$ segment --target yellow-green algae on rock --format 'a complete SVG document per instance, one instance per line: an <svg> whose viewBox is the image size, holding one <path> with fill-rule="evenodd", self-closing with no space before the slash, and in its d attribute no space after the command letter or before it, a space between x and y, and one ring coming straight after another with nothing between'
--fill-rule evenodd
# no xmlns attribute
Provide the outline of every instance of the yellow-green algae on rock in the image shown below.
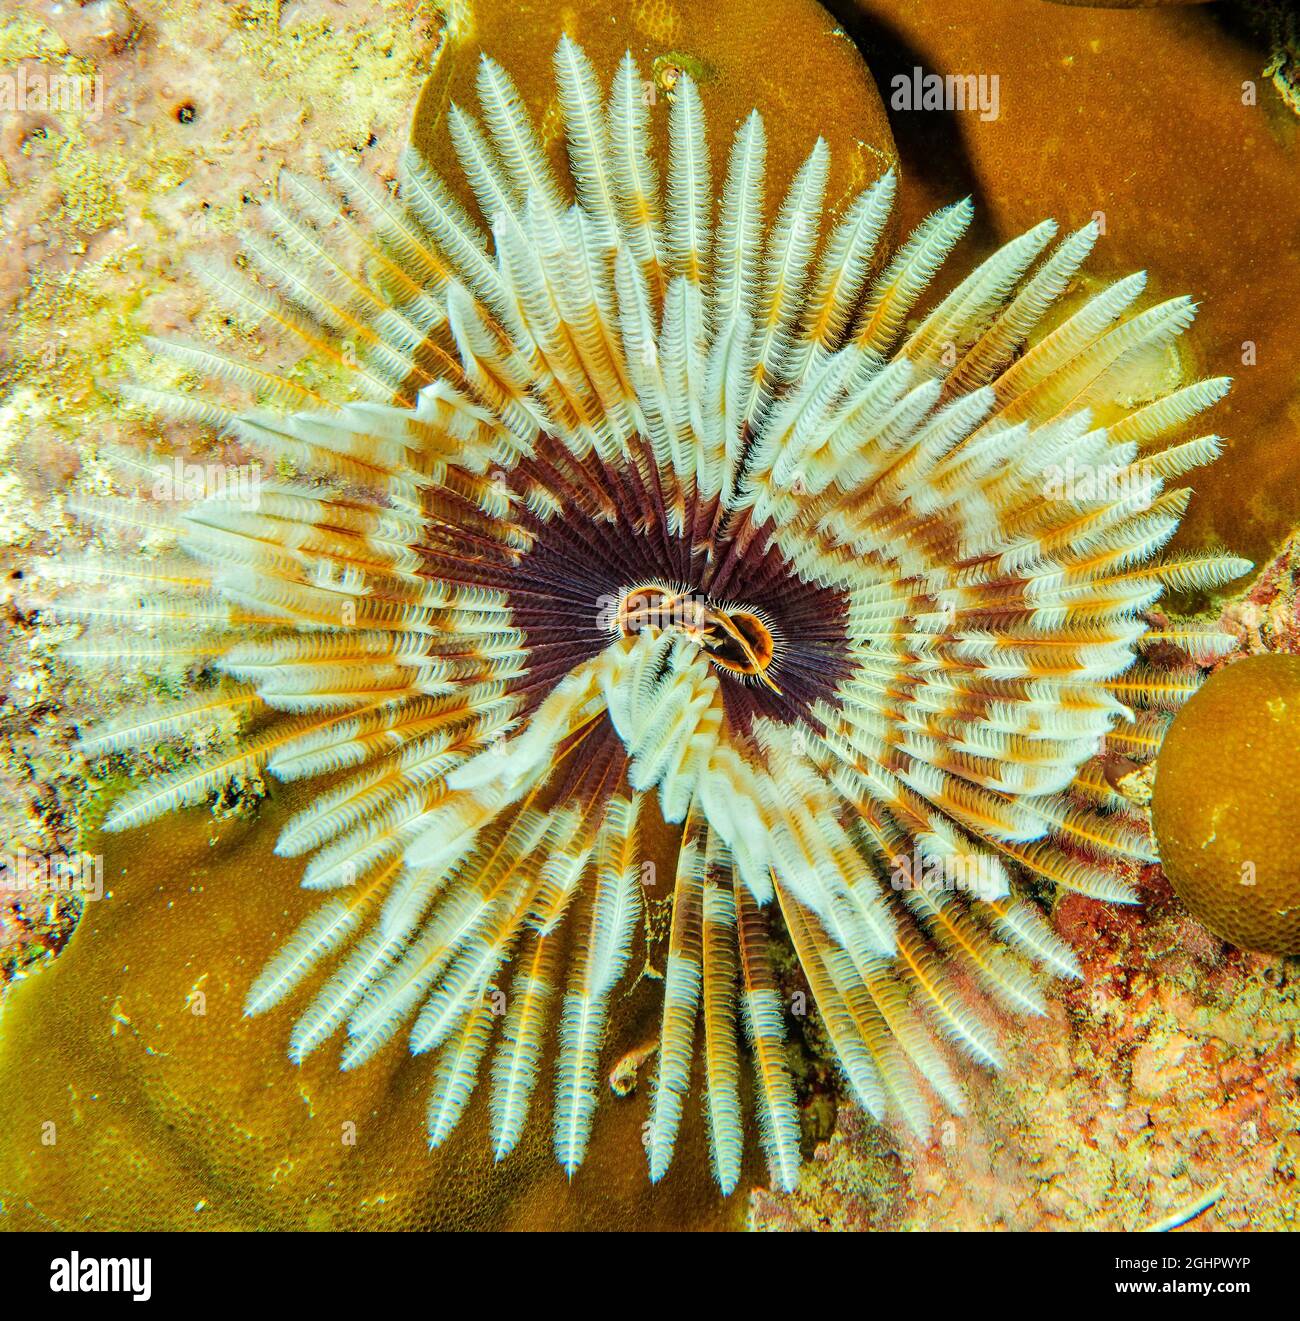
<svg viewBox="0 0 1300 1321"><path fill-rule="evenodd" d="M1197 918L1225 939L1245 948L1280 954L1300 954L1300 857L1296 836L1300 825L1300 656L1276 654L1244 658L1215 673L1179 713L1165 739L1158 761L1152 808L1162 864L1177 894Z"/></svg>

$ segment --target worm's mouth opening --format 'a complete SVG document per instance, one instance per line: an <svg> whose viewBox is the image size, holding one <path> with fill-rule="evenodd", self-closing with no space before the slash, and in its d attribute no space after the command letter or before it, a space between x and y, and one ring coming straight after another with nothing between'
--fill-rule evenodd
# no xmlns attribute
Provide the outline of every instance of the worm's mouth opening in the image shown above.
<svg viewBox="0 0 1300 1321"><path fill-rule="evenodd" d="M733 675L754 679L779 695L781 691L771 671L779 647L771 623L757 610L741 606L716 604L698 592L680 591L655 584L641 584L628 589L620 598L614 619L617 631L627 637L648 628L679 630L698 644L718 668Z"/></svg>

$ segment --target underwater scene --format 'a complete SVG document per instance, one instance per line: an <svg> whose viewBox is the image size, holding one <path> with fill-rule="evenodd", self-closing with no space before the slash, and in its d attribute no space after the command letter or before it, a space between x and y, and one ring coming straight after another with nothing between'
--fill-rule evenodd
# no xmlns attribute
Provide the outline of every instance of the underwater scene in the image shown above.
<svg viewBox="0 0 1300 1321"><path fill-rule="evenodd" d="M173 1295L148 1281L159 1232L248 1231L1291 1231L1300 1199L1300 17L1288 0L221 0L0 0L0 1229L43 1291ZM1185 1293L1251 1292L1249 1257L1140 1246L1097 1267ZM33 1231L77 1240L58 1260L23 1246Z"/></svg>

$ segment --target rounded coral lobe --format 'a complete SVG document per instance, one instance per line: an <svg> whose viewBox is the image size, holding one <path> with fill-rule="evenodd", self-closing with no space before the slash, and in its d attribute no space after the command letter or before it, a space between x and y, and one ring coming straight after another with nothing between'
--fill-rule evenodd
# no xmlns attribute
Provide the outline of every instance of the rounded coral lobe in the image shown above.
<svg viewBox="0 0 1300 1321"><path fill-rule="evenodd" d="M1195 916L1223 938L1245 948L1287 955L1300 954L1300 862L1291 843L1300 809L1300 787L1293 771L1300 757L1300 656L1279 654L1244 657L1217 671L1178 715L1162 748L1151 805L1162 863L1174 889Z"/></svg>
<svg viewBox="0 0 1300 1321"><path fill-rule="evenodd" d="M931 1098L963 1108L951 1052L998 1065L997 1012L1043 1014L1047 978L1079 975L1073 953L1022 890L1025 875L1102 899L1132 901L1125 870L1154 856L1146 825L1106 778L1114 761L1150 762L1169 718L1230 639L1149 621L1163 588L1215 586L1247 567L1233 556L1164 556L1190 495L1173 481L1219 454L1217 437L1185 433L1228 383L1142 384L1135 379L1192 321L1186 297L1140 309L1140 274L1059 307L1099 235L1093 224L1059 240L1050 221L1009 242L929 305L925 291L970 221L967 201L933 214L892 255L880 251L896 187L889 172L833 217L824 212L829 150L818 140L773 210L765 198L767 132L757 111L739 123L725 166L710 156L703 95L685 71L673 84L666 168L652 160L642 73L631 56L599 74L567 37L554 56L571 169L556 175L506 71L485 57L478 78L482 117L453 106L446 121L481 214L472 217L414 150L402 160L400 197L336 159L337 196L295 177L247 247L252 272L210 271L213 287L297 334L347 389L343 399L185 345L165 346L186 365L253 394L247 408L135 389L157 409L221 428L305 478L217 492L177 512L104 510L173 533L176 553L117 566L118 592L67 607L127 628L71 648L96 664L193 655L222 678L171 708L131 712L84 740L88 752L114 752L222 718L247 715L248 733L208 759L137 787L113 805L107 827L122 830L217 789L233 774L335 778L279 837L324 901L251 986L248 1013L300 996L289 1052L297 1060L337 1039L343 1069L359 1068L402 1033L415 1053L432 1052L429 1141L444 1142L486 1072L495 1156L515 1149L542 1074L555 1078L554 1152L570 1174L581 1164L602 1091L601 1052L616 987L648 956L664 993L646 1143L652 1179L669 1168L699 1048L714 1173L728 1192L740 1180L748 1093L774 1184L797 1182L801 1131L772 935L789 939L849 1094L875 1117L926 1131ZM672 829L671 930L658 942L642 891L654 872L658 817Z"/></svg>

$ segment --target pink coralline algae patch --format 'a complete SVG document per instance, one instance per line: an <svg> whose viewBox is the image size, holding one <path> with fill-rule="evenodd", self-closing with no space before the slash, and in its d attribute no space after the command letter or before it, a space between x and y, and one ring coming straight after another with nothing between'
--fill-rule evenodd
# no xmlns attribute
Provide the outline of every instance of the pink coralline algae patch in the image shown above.
<svg viewBox="0 0 1300 1321"><path fill-rule="evenodd" d="M1254 655L1267 652L1300 653L1300 534L1293 534L1284 544L1276 556L1263 570L1245 595L1224 609L1220 626L1240 639L1241 653ZM1230 664L1231 656L1221 663Z"/></svg>

